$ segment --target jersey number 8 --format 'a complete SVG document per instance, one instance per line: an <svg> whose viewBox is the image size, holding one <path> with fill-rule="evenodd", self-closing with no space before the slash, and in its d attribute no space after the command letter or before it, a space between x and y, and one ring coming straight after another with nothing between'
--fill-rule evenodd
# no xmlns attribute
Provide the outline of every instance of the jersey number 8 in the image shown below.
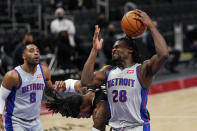
<svg viewBox="0 0 197 131"><path fill-rule="evenodd" d="M30 93L30 103L35 103L36 101L36 93L34 92L32 93Z"/></svg>

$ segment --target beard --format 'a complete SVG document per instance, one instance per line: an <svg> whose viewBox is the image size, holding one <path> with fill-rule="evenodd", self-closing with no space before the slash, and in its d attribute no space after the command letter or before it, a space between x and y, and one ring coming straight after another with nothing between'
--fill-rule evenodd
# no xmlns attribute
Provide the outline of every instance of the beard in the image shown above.
<svg viewBox="0 0 197 131"><path fill-rule="evenodd" d="M28 60L27 63L32 66L37 66L40 62L40 60L36 61L32 60Z"/></svg>
<svg viewBox="0 0 197 131"><path fill-rule="evenodd" d="M120 56L119 57L119 54L117 58L112 58L112 66L121 66L122 64L122 60Z"/></svg>

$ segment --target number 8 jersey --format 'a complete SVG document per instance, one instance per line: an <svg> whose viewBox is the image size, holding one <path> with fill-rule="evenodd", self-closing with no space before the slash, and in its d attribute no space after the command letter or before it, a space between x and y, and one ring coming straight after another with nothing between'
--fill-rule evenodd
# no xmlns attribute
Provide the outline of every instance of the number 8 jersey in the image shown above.
<svg viewBox="0 0 197 131"><path fill-rule="evenodd" d="M108 100L108 104L111 115L111 117L109 121L109 125L115 128L129 127L133 127L145 125L145 124L149 123L149 117L148 112L146 108L148 98L148 94L149 90L143 87L140 81L138 74L138 68L140 64L136 64L132 66L124 69L120 69L119 67L116 67L112 69L108 72L106 85Z"/></svg>
<svg viewBox="0 0 197 131"><path fill-rule="evenodd" d="M14 70L17 72L20 79L20 86L16 88L13 88L10 94L7 99L6 106L5 121L13 116L15 116L15 117L27 120L31 120L36 118L39 116L40 112L42 98L45 85L44 75L43 74L42 69L40 65L37 65L37 69L35 73L33 74L28 73L24 71L21 67L22 66L17 66Z"/></svg>

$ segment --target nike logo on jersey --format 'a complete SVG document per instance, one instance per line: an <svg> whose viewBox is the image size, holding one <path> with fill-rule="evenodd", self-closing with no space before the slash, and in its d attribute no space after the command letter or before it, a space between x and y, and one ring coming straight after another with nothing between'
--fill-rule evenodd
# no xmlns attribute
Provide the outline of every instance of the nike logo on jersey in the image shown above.
<svg viewBox="0 0 197 131"><path fill-rule="evenodd" d="M127 74L133 74L134 72L134 70L129 70L128 69Z"/></svg>
<svg viewBox="0 0 197 131"><path fill-rule="evenodd" d="M40 74L35 77L37 78L41 78L42 76L42 74Z"/></svg>

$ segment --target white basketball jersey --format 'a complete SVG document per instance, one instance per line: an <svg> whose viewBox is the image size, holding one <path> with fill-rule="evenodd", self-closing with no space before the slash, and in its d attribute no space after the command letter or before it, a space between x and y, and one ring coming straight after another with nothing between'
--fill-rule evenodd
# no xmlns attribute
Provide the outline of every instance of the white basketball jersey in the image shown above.
<svg viewBox="0 0 197 131"><path fill-rule="evenodd" d="M132 66L124 69L120 69L119 67L116 67L110 70L108 73L106 86L108 99L108 104L110 109L111 117L109 121L109 125L115 128L130 127L134 127L143 125L149 122L149 118L148 113L146 107L148 98L148 94L149 90L143 87L142 86L139 79L138 74L138 66L141 64L136 64Z"/></svg>
<svg viewBox="0 0 197 131"><path fill-rule="evenodd" d="M6 109L5 118L8 117L15 116L15 117L27 120L31 120L36 118L39 116L40 112L42 96L43 96L43 91L45 86L45 82L44 77L41 66L39 65L37 65L37 70L33 75L24 71L21 67L22 66L17 66L14 70L18 73L20 80L20 84L19 88L13 88L13 89L7 99L6 105Z"/></svg>

